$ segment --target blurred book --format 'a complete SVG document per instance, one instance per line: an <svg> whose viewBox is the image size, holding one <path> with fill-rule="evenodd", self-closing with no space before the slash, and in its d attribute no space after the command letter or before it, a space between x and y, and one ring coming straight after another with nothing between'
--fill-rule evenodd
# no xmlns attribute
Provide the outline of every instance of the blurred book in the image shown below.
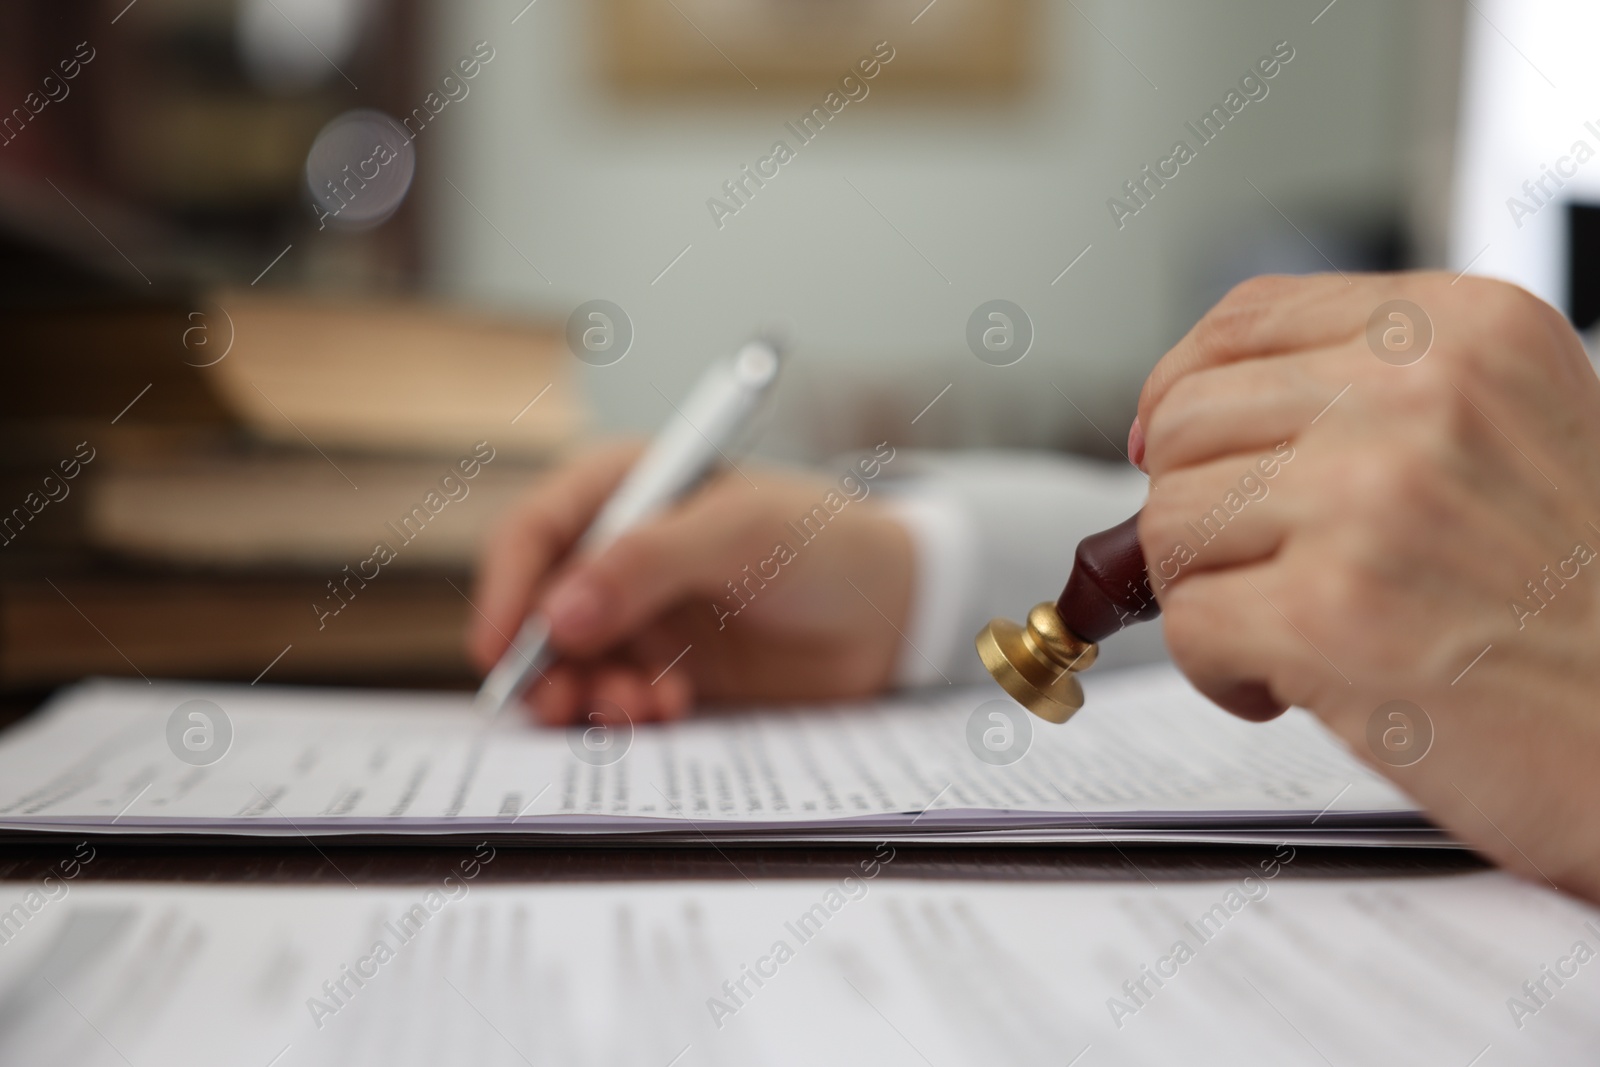
<svg viewBox="0 0 1600 1067"><path fill-rule="evenodd" d="M368 557L376 543L388 543L398 567L443 566L466 570L489 527L525 487L540 463L572 440L582 421L564 356L553 336L529 328L414 304L271 298L230 294L185 317L186 363L199 364L222 409L238 421L248 445L234 448L148 447L106 457L85 489L84 536L91 549L141 561L205 567L339 567Z"/></svg>
<svg viewBox="0 0 1600 1067"><path fill-rule="evenodd" d="M410 300L223 292L214 296L171 293L155 298L99 297L68 299L4 313L7 344L21 357L7 371L7 389L0 393L0 417L15 425L77 425L103 439L177 440L181 433L228 428L244 445L279 444L309 452L447 457L478 440L492 439L497 450L527 460L543 459L572 441L584 420L559 332L533 324Z"/></svg>
<svg viewBox="0 0 1600 1067"><path fill-rule="evenodd" d="M322 575L270 570L236 572L94 569L84 573L59 565L44 573L0 579L0 689L41 690L93 674L153 679L192 678L350 683L419 684L466 684L473 676L463 651L463 633L471 613L465 576L431 571L385 574L365 587L338 617L320 620L314 605L325 604L329 595Z"/></svg>
<svg viewBox="0 0 1600 1067"><path fill-rule="evenodd" d="M527 487L537 468L500 454L470 479L460 476L456 461L365 457L326 460L315 454L275 452L231 457L204 456L114 461L87 487L83 531L90 547L143 562L213 568L275 566L337 569L371 555L375 542L388 542L396 557L389 567L441 566L466 570L491 525Z"/></svg>
<svg viewBox="0 0 1600 1067"><path fill-rule="evenodd" d="M341 299L244 293L192 297L168 288L151 298L70 283L32 307L9 307L0 321L14 358L0 410L0 691L33 692L90 674L252 680L270 665L273 681L469 684L473 676L462 651L472 562L482 537L545 463L576 440L585 421L558 333L540 326L398 299Z"/></svg>
<svg viewBox="0 0 1600 1067"><path fill-rule="evenodd" d="M558 333L480 314L409 301L290 296L270 297L239 291L222 293L188 316L185 362L214 371L212 386L225 405L259 438L296 447L449 455L478 440L491 439L497 450L529 458L543 458L570 441L582 422L569 371L571 360Z"/></svg>

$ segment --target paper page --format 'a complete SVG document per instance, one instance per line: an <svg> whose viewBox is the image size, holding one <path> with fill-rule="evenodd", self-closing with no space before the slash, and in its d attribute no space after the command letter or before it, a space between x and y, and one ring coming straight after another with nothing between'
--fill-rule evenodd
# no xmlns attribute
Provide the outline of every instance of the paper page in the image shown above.
<svg viewBox="0 0 1600 1067"><path fill-rule="evenodd" d="M328 832L599 832L694 827L743 831L805 827L964 829L1023 824L1161 828L1223 821L1331 827L1357 812L1367 821L1416 821L1412 802L1355 760L1307 713L1295 711L1270 724L1245 724L1210 705L1168 667L1090 677L1087 709L1063 726L1034 719L992 687L861 706L747 713L617 731L539 729L504 715L489 734L465 695L97 682L69 689L46 713L0 738L0 826L309 834ZM209 738L214 747L197 762L185 744ZM997 739L1012 746L997 753L987 746Z"/></svg>
<svg viewBox="0 0 1600 1067"><path fill-rule="evenodd" d="M1396 880L1295 880L1292 853L1226 881L1171 884L1022 884L895 881L892 849L840 881L490 886L480 878L493 850L466 850L415 886L358 889L146 887L70 883L7 934L0 948L0 1063L84 1067L252 1065L262 1067L579 1064L684 1067L795 1064L1283 1065L1592 1064L1600 1039L1600 913L1500 873ZM0 906L22 901L26 885L0 885Z"/></svg>

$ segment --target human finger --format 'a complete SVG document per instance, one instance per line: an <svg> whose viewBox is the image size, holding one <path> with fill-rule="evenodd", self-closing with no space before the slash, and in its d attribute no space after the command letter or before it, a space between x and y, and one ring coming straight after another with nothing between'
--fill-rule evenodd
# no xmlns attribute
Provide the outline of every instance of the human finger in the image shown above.
<svg viewBox="0 0 1600 1067"><path fill-rule="evenodd" d="M1346 349L1319 349L1270 360L1249 360L1192 373L1174 383L1142 429L1145 443L1143 469L1159 482L1166 472L1249 451L1268 453L1280 442L1292 442L1317 421L1353 384L1353 377L1339 378L1338 368Z"/></svg>
<svg viewBox="0 0 1600 1067"><path fill-rule="evenodd" d="M533 721L543 726L562 726L570 724L576 716L585 684L580 672L569 666L551 665L525 692L524 701Z"/></svg>
<svg viewBox="0 0 1600 1067"><path fill-rule="evenodd" d="M1261 276L1237 285L1199 321L1158 363L1146 379L1139 401L1139 420L1148 432L1152 415L1178 381L1199 372L1237 362L1339 345L1361 335L1373 310L1387 297L1431 284L1427 275L1323 275L1303 276Z"/></svg>
<svg viewBox="0 0 1600 1067"><path fill-rule="evenodd" d="M532 608L538 584L578 538L630 466L640 447L628 442L598 449L547 475L498 526L485 547L475 581L473 603L475 608L468 633L469 654L480 669L487 670L502 654Z"/></svg>
<svg viewBox="0 0 1600 1067"><path fill-rule="evenodd" d="M579 560L553 586L545 605L552 624L552 640L566 653L591 656L634 634L671 605L694 592L715 596L725 583L738 576L741 567L765 553L779 535L781 524L760 514L761 501L731 478L723 478L670 512L628 533L595 558Z"/></svg>
<svg viewBox="0 0 1600 1067"><path fill-rule="evenodd" d="M1300 516L1285 471L1292 467L1296 452L1288 444L1260 455L1240 454L1168 473L1154 486L1140 514L1139 531L1152 584L1158 589L1189 574L1252 563L1271 557L1287 539Z"/></svg>
<svg viewBox="0 0 1600 1067"><path fill-rule="evenodd" d="M1292 704L1306 705L1337 676L1337 668L1314 648L1289 613L1296 610L1295 594L1284 586L1282 564L1272 562L1190 575L1168 587L1163 596L1165 641L1176 665L1203 694L1231 713L1256 721L1273 718Z"/></svg>

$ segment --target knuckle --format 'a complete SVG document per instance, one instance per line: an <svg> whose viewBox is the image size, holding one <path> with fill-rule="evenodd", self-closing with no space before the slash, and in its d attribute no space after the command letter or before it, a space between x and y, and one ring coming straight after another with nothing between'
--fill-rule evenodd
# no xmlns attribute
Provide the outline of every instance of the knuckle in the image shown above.
<svg viewBox="0 0 1600 1067"><path fill-rule="evenodd" d="M1484 414L1472 400L1469 394L1480 390L1470 381L1466 390L1452 383L1439 386L1416 419L1416 429L1420 438L1411 441L1403 453L1411 463L1427 465L1434 474L1438 472L1443 458L1451 454L1459 454L1469 442L1482 435L1487 428Z"/></svg>
<svg viewBox="0 0 1600 1067"><path fill-rule="evenodd" d="M1337 545L1340 555L1329 561L1334 567L1358 565L1378 570L1391 566L1397 555L1411 550L1419 539L1428 535L1443 508L1443 475L1430 450L1426 446L1368 460L1354 462L1328 477L1335 485L1320 509L1319 526L1330 534L1329 543Z"/></svg>
<svg viewBox="0 0 1600 1067"><path fill-rule="evenodd" d="M1151 416L1150 424L1145 427L1147 455L1160 452L1175 437L1194 414L1202 412L1208 407L1208 399L1216 396L1212 381L1213 376L1201 371L1182 376L1173 381Z"/></svg>
<svg viewBox="0 0 1600 1067"><path fill-rule="evenodd" d="M1463 299L1485 325L1492 327L1515 327L1529 317L1539 314L1538 309L1542 303L1523 288L1504 281L1481 277L1462 280L1470 283L1463 295Z"/></svg>
<svg viewBox="0 0 1600 1067"><path fill-rule="evenodd" d="M1389 436L1400 436L1408 428L1422 430L1428 439L1443 441L1459 441L1479 416L1470 395L1492 389L1491 372L1478 357L1468 354L1445 360L1423 360L1404 369L1405 373L1386 383L1384 394L1396 433Z"/></svg>
<svg viewBox="0 0 1600 1067"><path fill-rule="evenodd" d="M1548 341L1551 309L1546 303L1519 286L1493 279L1475 278L1460 297L1462 314L1471 334L1456 350L1457 356L1468 368L1486 372L1511 369L1552 348Z"/></svg>
<svg viewBox="0 0 1600 1067"><path fill-rule="evenodd" d="M1404 369L1417 372L1403 375L1398 386L1398 394L1422 411L1437 408L1441 405L1465 405L1465 398L1460 388L1460 382L1475 383L1480 366L1468 349L1453 349L1450 358L1439 360L1425 359Z"/></svg>
<svg viewBox="0 0 1600 1067"><path fill-rule="evenodd" d="M1307 284L1305 279L1282 275L1260 275L1238 283L1196 323L1185 342L1200 366L1211 365L1230 353L1247 352L1255 348L1262 333L1262 327L1290 297L1299 292Z"/></svg>
<svg viewBox="0 0 1600 1067"><path fill-rule="evenodd" d="M1260 279L1252 279L1237 286L1197 323L1191 336L1192 345L1201 354L1207 356L1250 348L1264 321L1272 312L1273 302L1266 292L1270 284Z"/></svg>
<svg viewBox="0 0 1600 1067"><path fill-rule="evenodd" d="M1265 303L1275 302L1304 284L1304 279L1289 275L1277 274L1262 274L1247 279L1233 286L1218 306L1231 305L1253 306Z"/></svg>

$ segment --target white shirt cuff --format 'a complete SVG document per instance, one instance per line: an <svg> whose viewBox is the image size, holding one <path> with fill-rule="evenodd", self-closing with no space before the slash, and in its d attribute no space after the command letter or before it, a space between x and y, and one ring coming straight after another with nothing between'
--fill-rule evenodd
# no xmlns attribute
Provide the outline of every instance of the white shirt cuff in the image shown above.
<svg viewBox="0 0 1600 1067"><path fill-rule="evenodd" d="M905 688L951 683L955 657L970 648L974 635L961 630L970 613L979 562L976 530L958 499L930 485L913 483L897 488L884 502L889 512L907 531L912 541L915 573L910 612L892 684Z"/></svg>

